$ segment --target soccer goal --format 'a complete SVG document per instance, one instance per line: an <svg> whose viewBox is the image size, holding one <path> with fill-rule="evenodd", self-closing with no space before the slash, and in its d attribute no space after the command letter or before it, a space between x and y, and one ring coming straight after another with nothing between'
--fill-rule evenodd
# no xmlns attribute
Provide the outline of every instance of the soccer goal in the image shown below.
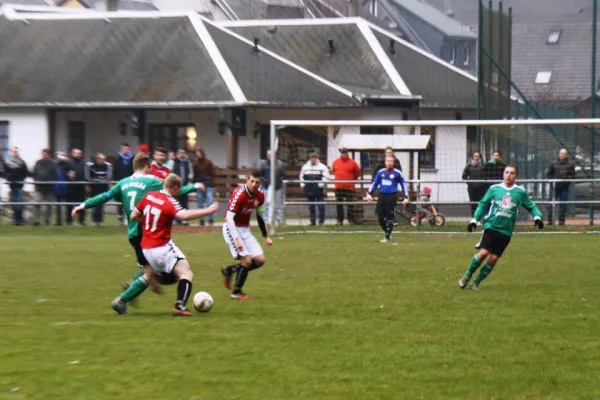
<svg viewBox="0 0 600 400"><path fill-rule="evenodd" d="M595 131L600 119L507 119L503 120L274 120L270 122L271 168L270 182L277 181L282 164L285 171L283 187L280 191L270 184L268 194L268 216L272 232L379 232L379 226L374 204L369 203L366 198L374 173L383 166L386 149L390 148L406 180L410 204L405 208L398 205L395 220L396 230L411 232L462 232L486 188L502 181L503 164L515 165L518 170L518 184L526 188L543 213L546 221L550 219L557 225L596 225L600 207L600 188L597 173L600 169L597 157L598 140ZM563 164L557 164L561 148L568 151L567 163L572 163L574 172L565 181ZM526 226L529 216L523 211L519 222ZM327 170L328 175L321 180L315 172ZM346 153L352 161L336 162L341 156L345 159ZM479 153L481 162L474 159L474 153Z"/></svg>

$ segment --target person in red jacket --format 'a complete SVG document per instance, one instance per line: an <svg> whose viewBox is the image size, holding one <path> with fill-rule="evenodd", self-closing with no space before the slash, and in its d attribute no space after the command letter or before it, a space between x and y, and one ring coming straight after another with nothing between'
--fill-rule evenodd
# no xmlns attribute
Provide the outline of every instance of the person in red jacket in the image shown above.
<svg viewBox="0 0 600 400"><path fill-rule="evenodd" d="M340 151L340 157L333 162L332 171L335 181L349 181L358 180L361 175L361 170L358 164L354 160L349 157L347 149L342 148ZM355 200L356 188L355 183L335 183L335 192L336 202L352 202ZM337 204L337 221L338 225L342 225L344 220L344 208L343 204ZM348 204L347 211L347 217L350 224L354 224L354 206Z"/></svg>
<svg viewBox="0 0 600 400"><path fill-rule="evenodd" d="M151 167L151 175L154 175L162 181L164 181L167 176L171 172L168 166L164 164L167 158L167 152L165 148L161 146L157 146L154 150L154 154L153 156L154 160Z"/></svg>

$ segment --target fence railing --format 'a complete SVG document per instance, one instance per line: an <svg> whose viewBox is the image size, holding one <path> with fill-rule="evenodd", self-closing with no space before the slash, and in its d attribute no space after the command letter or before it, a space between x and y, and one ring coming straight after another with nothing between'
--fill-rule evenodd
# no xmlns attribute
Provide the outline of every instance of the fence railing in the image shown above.
<svg viewBox="0 0 600 400"><path fill-rule="evenodd" d="M371 180L337 180L317 181L283 180L283 215L287 206L333 205L370 205L366 200L366 193L372 182ZM600 185L597 189L595 184L600 184L600 179L572 179L568 180L546 179L517 180L517 184L524 186L528 191L540 194L534 200L539 205L545 205L552 210L552 215L557 216L556 209L562 205L588 206L592 208L600 203ZM26 180L27 181L12 182L0 181L0 223L3 217L3 209L13 206L29 207L48 206L73 206L81 203L89 193L84 194L84 198L78 201L38 201L29 198L22 201L15 201L5 200L12 184L23 184L29 194L35 193L36 186L77 185L91 187L97 185L107 186L115 184L117 181L103 182L75 181L65 181L37 182ZM325 197L324 201L317 201L299 200L303 197L303 189L298 185L303 184L322 184L327 193L331 194L335 193L335 184L353 184L356 190L355 201L336 201L331 195ZM411 202L418 208L424 205L417 196L423 186L432 186L440 188L444 185L463 185L466 193L468 184L497 184L499 181L481 180L407 180L407 186L411 195ZM569 183L572 189L575 184L590 184L587 192L589 197L582 200L561 200L549 195L555 193L556 185L562 183ZM437 206L442 205L469 205L478 203L462 199L458 200L437 200L433 198L428 204ZM118 206L120 202L110 201L105 205ZM237 183L243 183L241 177ZM594 222L591 216L590 225Z"/></svg>

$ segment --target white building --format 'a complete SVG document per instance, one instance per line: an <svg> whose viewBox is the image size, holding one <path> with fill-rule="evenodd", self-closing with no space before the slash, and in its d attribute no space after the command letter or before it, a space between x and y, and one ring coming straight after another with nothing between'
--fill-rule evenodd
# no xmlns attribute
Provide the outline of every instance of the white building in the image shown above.
<svg viewBox="0 0 600 400"><path fill-rule="evenodd" d="M196 13L137 12L31 13L5 8L0 20L0 36L13 38L2 46L4 54L0 72L0 151L19 145L24 160L32 166L43 147L64 151L80 146L88 156L96 152L115 154L120 143L162 145L173 148L202 146L217 166L232 168L256 166L268 146L268 124L271 119L356 120L465 119L475 117L476 79L362 19L281 20L210 22ZM317 148L330 165L336 157L339 139L348 133L371 134L429 134L432 138L430 149L421 155L417 173L410 167L410 174L426 179L443 181L459 179L467 158L468 136L466 127L438 127L426 130L391 127L348 127L320 129L286 127L283 131L295 144L287 164L303 162L307 151ZM466 200L464 184L440 191L439 200ZM401 161L408 166L407 155L399 154ZM364 155L359 162L368 163L373 160Z"/></svg>

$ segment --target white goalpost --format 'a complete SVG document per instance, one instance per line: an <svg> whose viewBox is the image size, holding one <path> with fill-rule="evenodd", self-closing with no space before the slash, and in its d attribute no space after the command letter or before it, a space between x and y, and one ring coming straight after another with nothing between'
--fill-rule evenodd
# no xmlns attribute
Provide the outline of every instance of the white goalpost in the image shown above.
<svg viewBox="0 0 600 400"><path fill-rule="evenodd" d="M490 148L498 143L497 139L503 140L507 131L519 140L508 140L506 147L511 156L518 154L524 162L535 156L537 149L541 143L548 148L556 148L556 155L561 147L581 148L580 144L574 144L568 136L565 140L548 138L539 132L546 127L562 127L570 125L585 130L590 126L600 125L600 118L584 118L580 119L514 119L492 120L270 120L270 147L271 151L270 168L270 184L267 195L271 205L275 204L276 199L275 186L277 166L279 136L278 131L287 127L319 127L328 131L354 128L353 133L359 128L370 127L394 127L394 134L388 136L391 144L395 137L402 135L406 136L421 135L424 127L452 127L456 129L470 127L479 127L487 131L498 130L494 133L496 142L488 144ZM276 232L275 213L275 206L270 206L268 218L272 223L270 230L272 235ZM594 170L594 156L589 159L590 168ZM465 144L463 161L466 161L467 152ZM585 145L581 152L590 151ZM409 178L415 184L419 184L418 180ZM328 133L328 141L332 140ZM460 174L456 180L460 182ZM513 132L518 130L518 136ZM402 133L396 133L396 129ZM466 138L466 134L462 135Z"/></svg>

